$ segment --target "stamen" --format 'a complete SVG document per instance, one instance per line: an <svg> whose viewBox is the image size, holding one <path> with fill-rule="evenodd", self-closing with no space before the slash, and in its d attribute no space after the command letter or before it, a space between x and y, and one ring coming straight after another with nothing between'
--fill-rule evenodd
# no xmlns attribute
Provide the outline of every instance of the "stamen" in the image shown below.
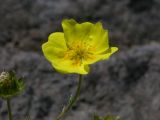
<svg viewBox="0 0 160 120"><path fill-rule="evenodd" d="M95 58L93 54L94 52L94 47L93 47L89 45L87 45L86 41L85 43L80 41L81 42L76 43L72 43L72 47L69 48L66 52L64 56L65 61L67 59L73 61L72 63L73 65L77 65L79 66L84 62L82 61L87 61L89 59L93 59Z"/></svg>

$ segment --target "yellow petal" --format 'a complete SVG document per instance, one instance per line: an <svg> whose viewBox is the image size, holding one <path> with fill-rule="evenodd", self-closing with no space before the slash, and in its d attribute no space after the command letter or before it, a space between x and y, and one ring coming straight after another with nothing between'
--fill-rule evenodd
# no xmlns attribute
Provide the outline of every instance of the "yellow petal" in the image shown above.
<svg viewBox="0 0 160 120"><path fill-rule="evenodd" d="M102 28L102 23L101 22L97 22L94 26L94 27L91 32L90 35L91 40L90 41L92 45L95 49L95 53L99 54L100 53L104 52L105 51L109 48L108 35L108 31L106 30L104 30L103 26Z"/></svg>
<svg viewBox="0 0 160 120"><path fill-rule="evenodd" d="M75 20L71 19L65 19L62 21L62 25L64 33L65 38L68 42L69 39L75 39L73 38L74 34L74 28L77 23Z"/></svg>
<svg viewBox="0 0 160 120"><path fill-rule="evenodd" d="M118 48L116 47L112 47L108 50L110 51L108 51L104 54L102 59L104 60L109 59L110 56L117 51L118 51Z"/></svg>
<svg viewBox="0 0 160 120"><path fill-rule="evenodd" d="M86 65L76 66L72 64L72 61L59 59L58 61L53 61L52 64L58 72L66 74L69 73L86 74L88 74L89 70L89 67Z"/></svg>
<svg viewBox="0 0 160 120"><path fill-rule="evenodd" d="M89 37L90 32L93 27L93 24L89 22L85 22L81 24L77 23L75 20L71 19L72 20L65 20L62 22L62 26L64 31L64 33L67 43L67 45L71 46L77 42L86 42L85 39L86 41Z"/></svg>
<svg viewBox="0 0 160 120"><path fill-rule="evenodd" d="M70 73L87 74L89 71L89 67L85 65L78 66L74 65L73 66L73 61L69 60L65 60L64 57L64 55L68 48L67 49L64 37L64 34L59 32L55 33L53 33L49 36L48 40L49 38L48 42L47 42L42 45L42 49L45 56L51 63L54 68L58 71L62 73Z"/></svg>
<svg viewBox="0 0 160 120"><path fill-rule="evenodd" d="M55 32L57 33L53 33L49 36L48 40L49 38L48 42L44 43L42 46L42 50L44 54L45 57L51 62L55 61L57 59L62 59L64 53L67 49L64 37L64 34L60 32Z"/></svg>
<svg viewBox="0 0 160 120"><path fill-rule="evenodd" d="M109 59L110 56L118 50L118 48L116 47L111 47L111 48L101 54L96 54L98 55L95 54L92 59L88 59L83 62L85 64L92 64L97 62L101 60L104 60Z"/></svg>
<svg viewBox="0 0 160 120"><path fill-rule="evenodd" d="M95 53L99 54L105 51L109 48L108 35L108 31L103 28L101 22L97 22L96 24L93 24L89 22L85 22L81 24L77 23L75 20L71 19L72 20L65 20L62 22L62 26L64 31L64 33L66 40L68 46L71 47L77 43L85 44L85 45L93 47L95 49Z"/></svg>
<svg viewBox="0 0 160 120"><path fill-rule="evenodd" d="M64 30L67 30L75 26L76 23L77 25L77 22L73 19L64 19L62 22L62 26Z"/></svg>
<svg viewBox="0 0 160 120"><path fill-rule="evenodd" d="M83 22L85 23L77 24L75 26L75 31L74 29L75 34L73 35L75 35L77 39L75 40L81 41L85 43L91 42L87 40L89 40L90 32L91 32L94 25L95 24L93 24L89 22Z"/></svg>
<svg viewBox="0 0 160 120"><path fill-rule="evenodd" d="M86 65L95 63L101 60L103 60L101 59L105 56L101 55L95 55L94 58L90 59L87 59L83 61L83 64L87 64Z"/></svg>

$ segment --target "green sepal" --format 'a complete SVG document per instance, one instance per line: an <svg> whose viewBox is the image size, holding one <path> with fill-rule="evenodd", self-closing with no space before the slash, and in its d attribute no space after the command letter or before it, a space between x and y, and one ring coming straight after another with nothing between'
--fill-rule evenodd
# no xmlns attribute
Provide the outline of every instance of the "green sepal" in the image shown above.
<svg viewBox="0 0 160 120"><path fill-rule="evenodd" d="M5 71L1 73L0 76L0 97L4 99L8 99L12 97L16 96L23 92L25 88L25 86L24 82L22 78L17 78L14 72L13 71L5 72Z"/></svg>

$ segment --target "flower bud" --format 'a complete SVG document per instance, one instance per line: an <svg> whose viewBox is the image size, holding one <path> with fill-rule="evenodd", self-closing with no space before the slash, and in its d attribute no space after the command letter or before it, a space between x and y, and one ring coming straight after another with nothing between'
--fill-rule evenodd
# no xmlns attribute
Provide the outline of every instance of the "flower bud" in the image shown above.
<svg viewBox="0 0 160 120"><path fill-rule="evenodd" d="M17 95L21 93L22 91L23 93L24 87L24 83L22 79L21 78L17 78L14 72L12 71L7 72L3 71L0 75L0 97L5 98L3 99L7 99Z"/></svg>

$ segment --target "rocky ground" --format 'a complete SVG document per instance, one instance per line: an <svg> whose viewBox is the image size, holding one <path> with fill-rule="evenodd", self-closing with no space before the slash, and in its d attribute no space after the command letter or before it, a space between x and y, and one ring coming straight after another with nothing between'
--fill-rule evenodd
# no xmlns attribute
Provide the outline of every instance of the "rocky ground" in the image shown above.
<svg viewBox="0 0 160 120"><path fill-rule="evenodd" d="M78 103L65 118L67 120L91 120L93 113L96 112L103 116L107 113L112 113L112 115L119 115L122 120L156 120L160 119L160 83L159 79L160 75L160 46L159 42L160 34L160 4L159 0L33 0L6 0L0 2L0 53L1 57L0 62L0 72L4 69L14 69L17 73L19 75L24 77L26 84L26 90L23 95L20 96L13 99L12 103L13 107L13 112L15 120L24 120L24 117L27 111L30 111L31 120L52 120L59 112L71 94L74 93L77 81L77 75L62 75L56 72L45 59L41 51L41 44L46 40L49 33L56 31L62 31L60 23L63 18L74 18L79 21L91 21L95 22L99 20L103 22L105 28L108 28L110 32L110 38L111 44L119 47L121 49L109 60L98 63L92 66L92 70L90 74L84 77L84 81L80 98ZM0 120L7 120L6 103L0 98Z"/></svg>

